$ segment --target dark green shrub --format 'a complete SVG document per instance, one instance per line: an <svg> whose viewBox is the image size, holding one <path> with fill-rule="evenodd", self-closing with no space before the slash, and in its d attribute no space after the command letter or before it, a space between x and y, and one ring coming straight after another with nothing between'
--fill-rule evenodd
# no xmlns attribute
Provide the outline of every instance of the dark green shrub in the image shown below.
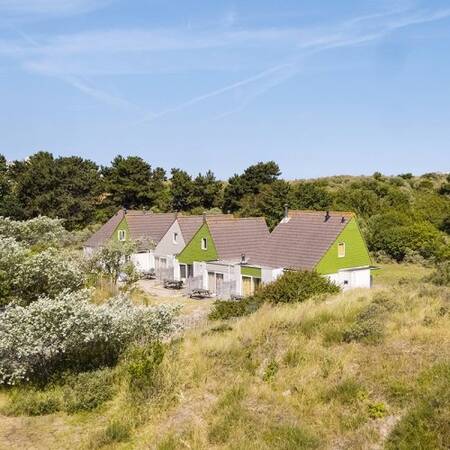
<svg viewBox="0 0 450 450"><path fill-rule="evenodd" d="M21 415L32 416L37 416L51 414L61 410L63 404L60 391L53 389L46 391L42 391L31 388L25 389L18 389L11 392L8 405L4 408L2 412L8 415L17 416Z"/></svg>
<svg viewBox="0 0 450 450"><path fill-rule="evenodd" d="M313 271L287 271L279 278L276 281L265 286L254 295L263 302L278 303L291 303L302 302L314 296L326 294L334 294L340 291L339 287L334 284L326 278Z"/></svg>
<svg viewBox="0 0 450 450"><path fill-rule="evenodd" d="M160 366L163 360L165 352L165 346L161 343L157 341L145 346L133 346L128 352L125 357L125 375L131 392L135 394L138 393L145 395L150 395L156 392L160 383Z"/></svg>
<svg viewBox="0 0 450 450"><path fill-rule="evenodd" d="M253 297L249 297L241 300L224 301L220 300L215 301L212 309L208 317L211 320L227 320L233 318L245 316L257 311L262 304L262 301L257 298Z"/></svg>
<svg viewBox="0 0 450 450"><path fill-rule="evenodd" d="M348 343L356 341L357 342L373 343L374 344L379 342L382 340L384 333L384 328L381 322L377 320L365 320L363 321L354 323L351 327L344 331L343 336L343 341Z"/></svg>
<svg viewBox="0 0 450 450"><path fill-rule="evenodd" d="M280 303L292 303L301 302L318 295L339 293L340 289L326 278L320 275L316 272L304 271L288 271L275 281L262 287L253 297L249 297L238 301L216 301L209 316L209 320L226 320L232 318L246 316L258 310L261 305L266 302L275 304Z"/></svg>
<svg viewBox="0 0 450 450"><path fill-rule="evenodd" d="M114 392L112 370L107 369L91 372L87 372L69 376L64 380L63 392L64 410L69 413L73 413L81 411L91 411L112 398Z"/></svg>
<svg viewBox="0 0 450 450"><path fill-rule="evenodd" d="M450 261L446 261L437 265L437 266L433 273L428 277L424 280L439 286L450 286Z"/></svg>

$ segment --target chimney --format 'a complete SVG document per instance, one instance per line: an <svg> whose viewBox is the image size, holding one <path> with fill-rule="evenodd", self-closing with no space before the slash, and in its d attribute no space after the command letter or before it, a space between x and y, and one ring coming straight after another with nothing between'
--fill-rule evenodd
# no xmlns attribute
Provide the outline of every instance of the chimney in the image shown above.
<svg viewBox="0 0 450 450"><path fill-rule="evenodd" d="M289 216L289 206L290 205L286 204L284 206L284 217L286 220Z"/></svg>
<svg viewBox="0 0 450 450"><path fill-rule="evenodd" d="M345 218L346 217L342 216L341 221L341 223L345 223Z"/></svg>
<svg viewBox="0 0 450 450"><path fill-rule="evenodd" d="M176 211L175 214L175 219L179 218L178 217L178 211Z"/></svg>
<svg viewBox="0 0 450 450"><path fill-rule="evenodd" d="M246 257L245 253L242 253L241 256L241 264L246 264L246 262L247 264Z"/></svg>
<svg viewBox="0 0 450 450"><path fill-rule="evenodd" d="M125 207L123 210L124 214L127 214L127 210Z"/></svg>
<svg viewBox="0 0 450 450"><path fill-rule="evenodd" d="M329 220L331 216L330 217L330 212L328 211L326 211L325 220L325 222Z"/></svg>
<svg viewBox="0 0 450 450"><path fill-rule="evenodd" d="M206 223L207 218L206 213L207 212L203 212L203 223Z"/></svg>

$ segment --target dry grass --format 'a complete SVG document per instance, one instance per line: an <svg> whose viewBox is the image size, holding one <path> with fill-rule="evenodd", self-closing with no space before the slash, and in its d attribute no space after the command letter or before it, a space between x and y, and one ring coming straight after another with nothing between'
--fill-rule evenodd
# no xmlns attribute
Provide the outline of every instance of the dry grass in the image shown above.
<svg viewBox="0 0 450 450"><path fill-rule="evenodd" d="M187 449L351 449L383 448L385 441L408 414L414 412L425 391L433 392L423 381L433 384L437 378L428 374L440 364L449 363L450 345L449 290L419 283L427 269L397 266L378 273L373 291L359 290L337 295L322 303L311 301L301 304L276 307L265 306L251 316L224 324L210 323L205 327L187 331L183 338L169 346L161 367L161 385L152 397L140 402L133 400L126 385L119 379L120 388L116 398L100 411L63 420L81 420L84 432L81 447L129 449L152 448L162 450ZM173 302L187 302L186 311L197 308L198 302L174 297ZM445 408L441 420L450 414ZM148 301L168 302L166 298ZM43 428L44 438L49 429Z"/></svg>

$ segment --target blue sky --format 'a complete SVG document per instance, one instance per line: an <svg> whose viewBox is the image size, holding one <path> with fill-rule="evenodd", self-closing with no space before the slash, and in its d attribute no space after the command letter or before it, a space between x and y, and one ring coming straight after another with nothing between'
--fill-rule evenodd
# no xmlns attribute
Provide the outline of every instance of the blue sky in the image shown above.
<svg viewBox="0 0 450 450"><path fill-rule="evenodd" d="M307 0L259 0L233 1L177 0L0 0L0 151L10 159L23 158L41 149L60 155L78 154L105 165L117 154L142 156L154 166L184 168L193 174L210 168L223 179L260 160L276 159L287 179L342 174L369 174L379 170L385 173L450 171L450 2L442 0Z"/></svg>

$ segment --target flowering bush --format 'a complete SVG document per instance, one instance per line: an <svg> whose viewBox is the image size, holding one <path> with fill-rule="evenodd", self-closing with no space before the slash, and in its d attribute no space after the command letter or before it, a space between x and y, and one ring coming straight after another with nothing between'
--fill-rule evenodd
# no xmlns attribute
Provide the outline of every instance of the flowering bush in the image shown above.
<svg viewBox="0 0 450 450"><path fill-rule="evenodd" d="M84 283L84 275L80 267L75 261L71 260L69 255L51 248L42 252L33 255L25 259L18 267L16 272L13 277L13 284L15 296L18 298L17 302L24 305L33 302L43 295L53 298L63 291L75 291L81 289Z"/></svg>
<svg viewBox="0 0 450 450"><path fill-rule="evenodd" d="M54 219L44 216L40 216L26 221L16 221L4 217L0 217L0 236L5 237L11 237L28 245L36 245L36 244L48 246L55 245L68 235L62 224L63 221L59 219Z"/></svg>
<svg viewBox="0 0 450 450"><path fill-rule="evenodd" d="M111 299L108 303L98 306L89 302L91 293L88 289L75 292L65 292L54 298L42 298L26 307L8 305L4 313L0 315L0 384L12 385L28 381L36 381L45 382L56 373L68 370L82 371L114 364L121 353L131 342L159 340L176 329L174 318L177 311L177 307L161 306L151 308L133 305L130 300L122 296Z"/></svg>
<svg viewBox="0 0 450 450"><path fill-rule="evenodd" d="M32 253L30 249L23 244L10 237L6 238L0 236L0 306L13 302L24 305L36 300L43 295L50 297L54 297L64 290L74 291L83 288L85 278L81 264L68 253L51 248L39 253Z"/></svg>
<svg viewBox="0 0 450 450"><path fill-rule="evenodd" d="M20 266L28 255L27 249L13 238L0 238L0 306L1 306L7 303L13 294L13 282Z"/></svg>

